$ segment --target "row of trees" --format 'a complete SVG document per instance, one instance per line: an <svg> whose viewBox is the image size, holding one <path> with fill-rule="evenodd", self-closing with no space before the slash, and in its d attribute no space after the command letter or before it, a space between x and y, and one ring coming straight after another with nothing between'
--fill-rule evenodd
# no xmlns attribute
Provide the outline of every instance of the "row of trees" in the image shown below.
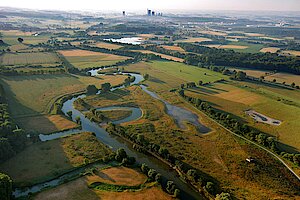
<svg viewBox="0 0 300 200"><path fill-rule="evenodd" d="M278 154L279 154L293 162L299 166L300 166L300 154L290 154L282 151L278 148L278 144L277 140L273 137L269 136L266 134L261 132L256 129L245 124L240 122L231 115L230 114L212 107L208 102L200 100L202 99L190 97L185 95L184 90L179 91L179 93L182 97L195 106L195 107L204 112L209 116L224 126L232 131L249 139L250 140L255 142L269 149Z"/></svg>
<svg viewBox="0 0 300 200"><path fill-rule="evenodd" d="M1 95L0 102L0 161L2 162L8 159L25 148L26 142L27 140L25 132L21 129L17 128L16 124L13 121L8 110L8 104L7 104L3 86L1 84L0 86L0 97Z"/></svg>
<svg viewBox="0 0 300 200"><path fill-rule="evenodd" d="M300 59L296 57L292 57L280 56L276 54L266 53L246 53L236 52L232 50L228 50L213 48L186 43L180 43L179 46L189 52L198 53L196 54L188 54L185 58L185 62L188 64L195 65L197 66L199 62L208 65L214 65L236 67L240 67L261 69L268 70L275 70L279 71L292 73L296 74L300 74Z"/></svg>
<svg viewBox="0 0 300 200"><path fill-rule="evenodd" d="M162 183L162 178L161 174L156 171L155 169L150 169L144 162L141 166L141 171L147 176L150 181L155 181L163 186L163 187L167 192L175 197L179 197L180 195L180 190L177 188L176 187L173 181L167 181L167 182L164 186Z"/></svg>
<svg viewBox="0 0 300 200"><path fill-rule="evenodd" d="M143 134L139 133L135 133L131 127L132 126L125 127L111 123L110 122L106 128L107 133L118 135L126 138L135 143L133 146L135 150L144 153L150 152L159 157L167 161L174 166L183 174L183 178L187 181L191 183L192 185L200 190L204 187L210 194L216 194L218 191L217 186L202 172L183 162L178 158L174 156L165 148L155 143L151 142L145 138ZM170 189L170 194L174 194L174 190ZM149 127L153 132L156 129L152 129L150 125ZM150 176L155 180L155 175ZM147 170L142 169L143 172ZM153 174L153 172L150 173Z"/></svg>

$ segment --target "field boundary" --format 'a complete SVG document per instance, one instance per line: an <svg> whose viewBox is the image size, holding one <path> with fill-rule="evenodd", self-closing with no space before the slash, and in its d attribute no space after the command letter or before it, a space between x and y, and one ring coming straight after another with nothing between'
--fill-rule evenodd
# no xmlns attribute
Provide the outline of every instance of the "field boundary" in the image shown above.
<svg viewBox="0 0 300 200"><path fill-rule="evenodd" d="M194 109L205 115L207 118L214 122L227 131L235 136L240 138L251 144L252 144L256 146L270 154L284 165L298 180L299 182L300 180L300 176L295 172L294 172L292 168L291 169L287 163L277 155L271 151L264 147L246 138L245 137L235 133L232 131L225 127L221 124L207 115L207 114L198 109L197 109L191 104L193 108ZM182 97L177 94L179 97L183 99ZM184 102L186 102L185 99Z"/></svg>

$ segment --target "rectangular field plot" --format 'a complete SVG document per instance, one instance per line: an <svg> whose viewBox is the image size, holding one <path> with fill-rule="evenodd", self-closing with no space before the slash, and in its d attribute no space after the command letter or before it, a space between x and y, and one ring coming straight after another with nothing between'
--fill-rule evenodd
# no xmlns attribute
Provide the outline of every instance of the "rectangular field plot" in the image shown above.
<svg viewBox="0 0 300 200"><path fill-rule="evenodd" d="M116 64L118 62L123 61L129 58L130 57L121 56L110 54L81 50L69 50L65 51L59 51L71 64L80 69L83 69L93 67L99 67L103 66Z"/></svg>
<svg viewBox="0 0 300 200"><path fill-rule="evenodd" d="M42 64L57 64L61 62L57 55L55 53L43 52L39 52L37 53L7 53L3 55L0 57L0 61L1 65L26 65L35 64L33 65Z"/></svg>

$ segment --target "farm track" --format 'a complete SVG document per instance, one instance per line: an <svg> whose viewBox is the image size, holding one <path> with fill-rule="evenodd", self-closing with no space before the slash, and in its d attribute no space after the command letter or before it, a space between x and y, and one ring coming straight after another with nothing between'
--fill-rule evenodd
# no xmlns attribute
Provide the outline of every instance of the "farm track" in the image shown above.
<svg viewBox="0 0 300 200"><path fill-rule="evenodd" d="M210 117L205 113L200 110L196 109L192 104L193 109L202 113L203 114L209 119L214 122L227 131L237 137L244 140L249 143L254 145L265 151L271 155L285 166L298 180L299 182L300 180L300 176L295 172L294 172L292 168L290 168L288 164L282 159L277 155L271 151L264 147L242 136L237 134L225 127L221 124L215 120ZM181 96L180 98L182 98ZM185 100L184 101L185 103Z"/></svg>

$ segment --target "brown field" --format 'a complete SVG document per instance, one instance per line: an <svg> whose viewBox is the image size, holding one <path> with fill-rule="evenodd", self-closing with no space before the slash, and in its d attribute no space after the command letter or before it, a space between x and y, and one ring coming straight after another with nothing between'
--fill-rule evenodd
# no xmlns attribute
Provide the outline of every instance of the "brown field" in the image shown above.
<svg viewBox="0 0 300 200"><path fill-rule="evenodd" d="M39 133L49 134L50 133L63 130L72 129L78 127L78 126L75 122L71 121L60 115L40 115L42 116L37 116L21 118L17 118L16 120L19 126L26 131L35 131Z"/></svg>
<svg viewBox="0 0 300 200"><path fill-rule="evenodd" d="M96 194L99 195L101 200L170 200L175 199L165 193L160 189L156 187L152 187L152 188L145 189L138 192L122 192L124 193L113 192L97 191Z"/></svg>
<svg viewBox="0 0 300 200"><path fill-rule="evenodd" d="M84 50L62 50L57 52L61 53L61 54L66 57L79 56L92 56L97 55L101 56L104 54L100 52L96 52Z"/></svg>
<svg viewBox="0 0 300 200"><path fill-rule="evenodd" d="M296 56L300 56L300 51L296 51L291 50L287 51L283 51L283 53L284 53Z"/></svg>
<svg viewBox="0 0 300 200"><path fill-rule="evenodd" d="M96 46L101 48L112 49L119 49L123 47L123 46L115 44L108 43L104 42L99 42L95 44L97 45Z"/></svg>
<svg viewBox="0 0 300 200"><path fill-rule="evenodd" d="M299 75L284 73L275 73L275 74L268 76L265 77L265 80L273 81L273 79L276 79L276 82L283 83L281 82L286 82L286 84L292 84L294 82L295 84L300 86L300 77Z"/></svg>
<svg viewBox="0 0 300 200"><path fill-rule="evenodd" d="M144 182L147 178L146 176L132 169L123 167L119 167L115 168L111 168L103 170L97 172L93 175L88 175L78 179L51 189L42 192L34 196L33 200L50 200L54 199L59 200L100 200L98 199L105 200L142 200L170 200L173 198L165 193L159 188L155 186L137 191L133 192L127 191L122 192L104 191L96 190L88 188L88 185L94 182L102 181L108 183L112 184L131 185L138 185ZM104 180L101 176L105 176Z"/></svg>
<svg viewBox="0 0 300 200"><path fill-rule="evenodd" d="M259 38L271 40L278 41L284 40L285 39L271 37L261 37Z"/></svg>
<svg viewBox="0 0 300 200"><path fill-rule="evenodd" d="M144 39L147 39L155 37L155 34L140 34L136 36L140 37Z"/></svg>
<svg viewBox="0 0 300 200"><path fill-rule="evenodd" d="M171 46L163 45L162 47L165 49L173 51L177 51L183 53L185 52L185 50L178 46Z"/></svg>
<svg viewBox="0 0 300 200"><path fill-rule="evenodd" d="M172 56L167 55L155 52L147 50L135 50L133 51L140 52L146 54L153 54L158 55L165 59L179 62L184 62L184 59L179 58Z"/></svg>
<svg viewBox="0 0 300 200"><path fill-rule="evenodd" d="M261 37L266 36L264 34L254 33L243 33L246 35L252 37Z"/></svg>
<svg viewBox="0 0 300 200"><path fill-rule="evenodd" d="M267 52L272 53L276 53L279 49L280 51L280 48L272 47L266 47L268 48L264 48L260 50L260 52L267 53Z"/></svg>
<svg viewBox="0 0 300 200"><path fill-rule="evenodd" d="M247 75L250 76L254 77L259 78L262 76L267 76L269 74L274 72L262 70L249 69L243 68L228 68L229 70L233 70L246 72Z"/></svg>
<svg viewBox="0 0 300 200"><path fill-rule="evenodd" d="M200 31L200 33L205 34L219 36L227 36L227 33L216 31Z"/></svg>
<svg viewBox="0 0 300 200"><path fill-rule="evenodd" d="M119 185L134 186L142 184L147 180L147 177L139 172L133 169L121 166L122 167L114 167L102 170L100 172L96 172L96 174L92 176L87 176L87 181L89 184L95 182L103 182L105 183Z"/></svg>

